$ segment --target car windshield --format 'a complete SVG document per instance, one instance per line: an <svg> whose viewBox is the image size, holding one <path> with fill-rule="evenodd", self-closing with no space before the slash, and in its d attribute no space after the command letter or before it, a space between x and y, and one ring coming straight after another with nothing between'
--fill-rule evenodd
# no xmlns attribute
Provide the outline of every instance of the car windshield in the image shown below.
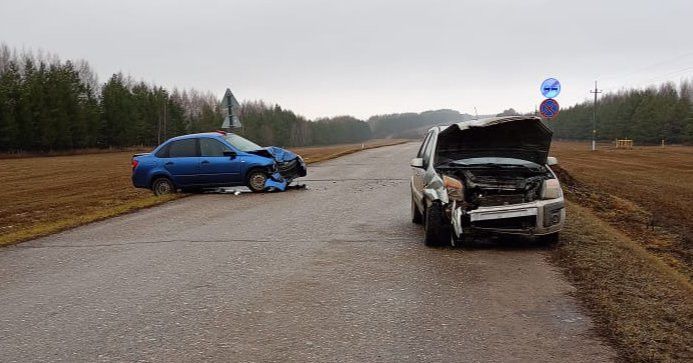
<svg viewBox="0 0 693 363"><path fill-rule="evenodd" d="M236 134L228 133L225 138L233 147L241 151L247 152L261 149L262 147Z"/></svg>

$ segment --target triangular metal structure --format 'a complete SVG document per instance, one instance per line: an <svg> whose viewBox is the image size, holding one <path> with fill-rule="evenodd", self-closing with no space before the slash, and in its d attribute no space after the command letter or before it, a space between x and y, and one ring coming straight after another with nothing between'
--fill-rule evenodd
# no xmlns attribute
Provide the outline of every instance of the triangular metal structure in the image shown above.
<svg viewBox="0 0 693 363"><path fill-rule="evenodd" d="M229 88L227 88L222 101L222 109L226 111L226 115L222 124L222 129L241 128L242 126L240 119L240 105Z"/></svg>

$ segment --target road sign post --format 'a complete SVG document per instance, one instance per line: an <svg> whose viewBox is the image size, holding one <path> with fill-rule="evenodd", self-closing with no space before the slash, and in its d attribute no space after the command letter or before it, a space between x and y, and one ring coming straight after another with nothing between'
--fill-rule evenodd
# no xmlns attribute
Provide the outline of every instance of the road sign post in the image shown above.
<svg viewBox="0 0 693 363"><path fill-rule="evenodd" d="M229 88L228 87L222 101L222 108L227 109L227 114L223 121L222 125L222 129L238 128L242 127L240 120L240 105Z"/></svg>
<svg viewBox="0 0 693 363"><path fill-rule="evenodd" d="M553 98L557 97L561 90L561 84L557 79L553 78L549 78L543 81L540 89L545 98Z"/></svg>
<svg viewBox="0 0 693 363"><path fill-rule="evenodd" d="M548 78L543 81L540 87L541 94L547 98L540 104L539 108L539 112L543 117L547 119L551 119L557 116L559 112L560 108L559 104L554 98L560 94L561 90L561 84L557 79L553 78Z"/></svg>

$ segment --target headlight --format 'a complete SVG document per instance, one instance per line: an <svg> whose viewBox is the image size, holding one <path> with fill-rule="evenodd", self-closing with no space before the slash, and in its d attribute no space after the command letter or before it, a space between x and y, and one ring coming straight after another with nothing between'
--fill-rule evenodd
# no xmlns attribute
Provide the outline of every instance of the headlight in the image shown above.
<svg viewBox="0 0 693 363"><path fill-rule="evenodd" d="M463 200L464 194L464 187L461 181L457 179L447 176L443 176L444 187L446 188L448 195L449 199L453 200L457 200L459 201Z"/></svg>
<svg viewBox="0 0 693 363"><path fill-rule="evenodd" d="M562 196L562 192L559 181L556 179L548 179L543 182L541 193L541 199L553 199L558 198Z"/></svg>

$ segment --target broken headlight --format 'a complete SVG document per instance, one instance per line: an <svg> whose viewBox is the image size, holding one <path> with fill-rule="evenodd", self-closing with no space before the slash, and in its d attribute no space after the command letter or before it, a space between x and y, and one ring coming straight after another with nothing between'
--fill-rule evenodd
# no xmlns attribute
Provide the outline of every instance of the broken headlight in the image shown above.
<svg viewBox="0 0 693 363"><path fill-rule="evenodd" d="M562 192L559 181L556 179L549 179L544 181L542 186L541 193L541 199L554 199L558 198L562 196Z"/></svg>
<svg viewBox="0 0 693 363"><path fill-rule="evenodd" d="M449 199L452 200L461 201L464 197L464 187L461 181L455 178L447 176L443 176L444 188L445 186Z"/></svg>

